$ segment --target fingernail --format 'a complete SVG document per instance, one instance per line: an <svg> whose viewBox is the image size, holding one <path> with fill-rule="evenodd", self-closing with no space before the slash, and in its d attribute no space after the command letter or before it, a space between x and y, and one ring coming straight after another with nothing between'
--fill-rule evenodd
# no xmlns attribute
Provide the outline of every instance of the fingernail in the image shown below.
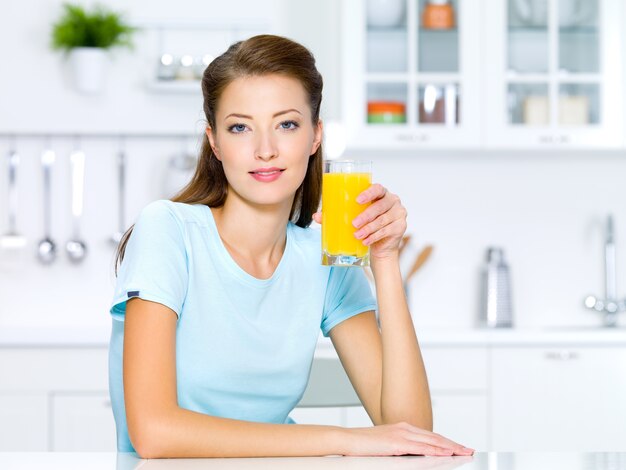
<svg viewBox="0 0 626 470"><path fill-rule="evenodd" d="M354 235L357 239L358 239L362 238L364 234L363 233L363 232L359 230L360 231L355 232Z"/></svg>
<svg viewBox="0 0 626 470"><path fill-rule="evenodd" d="M361 219L357 218L352 221L353 226L357 228L361 225Z"/></svg>
<svg viewBox="0 0 626 470"><path fill-rule="evenodd" d="M360 196L357 197L356 200L358 203L362 203L365 199L365 197L360 195Z"/></svg>

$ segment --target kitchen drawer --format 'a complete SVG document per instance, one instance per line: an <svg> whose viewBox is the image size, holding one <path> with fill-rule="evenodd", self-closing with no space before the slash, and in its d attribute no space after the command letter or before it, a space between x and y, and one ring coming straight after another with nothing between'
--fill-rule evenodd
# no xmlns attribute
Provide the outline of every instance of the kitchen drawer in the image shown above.
<svg viewBox="0 0 626 470"><path fill-rule="evenodd" d="M101 451L115 452L117 448L116 443L116 430L108 392L103 391L98 393L55 393L51 395L52 417L52 430L51 443L52 451L72 452Z"/></svg>
<svg viewBox="0 0 626 470"><path fill-rule="evenodd" d="M441 347L430 346L421 348L428 377L431 392L442 391L486 391L488 387L488 351L486 347Z"/></svg>
<svg viewBox="0 0 626 470"><path fill-rule="evenodd" d="M494 451L626 451L626 347L502 347L493 349L492 362L492 378L491 421Z"/></svg>
<svg viewBox="0 0 626 470"><path fill-rule="evenodd" d="M35 451L42 452L47 451L47 433L48 423L47 402L48 398L46 393L32 393L23 392L19 393L0 393L0 451L4 452L27 451Z"/></svg>
<svg viewBox="0 0 626 470"><path fill-rule="evenodd" d="M0 377L12 378L0 382L0 391L26 391L73 390L99 391L108 389L108 352L107 348L91 347L78 348L0 348Z"/></svg>
<svg viewBox="0 0 626 470"><path fill-rule="evenodd" d="M488 433L488 401L487 396L478 394L474 395L465 394L457 395L433 394L432 398L433 420L433 431L461 444L479 451L487 451L489 446Z"/></svg>

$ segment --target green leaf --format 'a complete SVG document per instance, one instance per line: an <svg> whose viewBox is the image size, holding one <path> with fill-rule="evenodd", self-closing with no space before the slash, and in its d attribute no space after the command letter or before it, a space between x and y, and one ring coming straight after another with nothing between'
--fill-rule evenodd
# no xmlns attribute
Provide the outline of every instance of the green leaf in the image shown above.
<svg viewBox="0 0 626 470"><path fill-rule="evenodd" d="M97 47L105 49L117 46L132 47L132 34L137 30L124 22L120 14L109 10L105 6L98 5L90 12L85 10L82 6L65 3L63 7L63 14L57 22L53 24L51 45L52 49L67 51L77 47Z"/></svg>

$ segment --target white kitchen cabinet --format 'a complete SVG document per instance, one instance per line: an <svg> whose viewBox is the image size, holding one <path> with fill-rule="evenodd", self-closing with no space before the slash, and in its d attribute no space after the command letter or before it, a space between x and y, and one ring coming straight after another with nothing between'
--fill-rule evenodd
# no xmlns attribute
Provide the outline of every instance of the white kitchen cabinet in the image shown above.
<svg viewBox="0 0 626 470"><path fill-rule="evenodd" d="M54 393L51 400L52 420L51 450L65 452L94 451L108 451L113 452L117 450L115 425L108 392L104 391L99 393Z"/></svg>
<svg viewBox="0 0 626 470"><path fill-rule="evenodd" d="M542 2L527 0L485 0L484 23L483 99L486 106L482 118L485 122L486 146L494 148L505 147L549 149L554 148L618 148L623 145L623 65L622 52L623 2L619 0L546 0Z"/></svg>
<svg viewBox="0 0 626 470"><path fill-rule="evenodd" d="M69 450L76 451L101 450L115 451L115 431L111 408L106 406L108 399L108 352L106 347L79 346L75 347L32 347L0 348L0 377L6 377L11 379L0 381L0 449L8 451L30 450L35 451Z"/></svg>
<svg viewBox="0 0 626 470"><path fill-rule="evenodd" d="M349 148L401 149L424 148L474 148L480 146L480 120L476 118L480 113L480 28L481 0L452 0L454 21L447 27L439 29L425 27L423 17L426 0L397 0L400 13L395 24L379 25L380 14L370 9L370 2L359 0L346 0L342 3L342 62L342 112L347 135L347 144ZM387 10L395 8L396 2L388 2Z"/></svg>
<svg viewBox="0 0 626 470"><path fill-rule="evenodd" d="M479 394L473 395L466 393L454 394L433 393L432 398L433 420L433 431L466 446L481 451L489 450L488 407L488 398L486 394Z"/></svg>
<svg viewBox="0 0 626 470"><path fill-rule="evenodd" d="M46 451L48 447L48 432L47 394L42 392L36 393L29 392L15 393L0 393L0 451L6 452L11 451Z"/></svg>
<svg viewBox="0 0 626 470"><path fill-rule="evenodd" d="M342 3L343 25L342 113L347 132L347 145L352 150L368 149L503 148L551 149L620 148L624 146L623 33L624 4L619 0L451 0L456 22L454 27L436 30L425 28L422 18L426 0L404 0L405 15L394 24L381 27L368 18L368 1L349 0ZM387 106L388 123L372 123L368 117L368 104L382 102L395 103L394 107ZM398 118L402 105L405 109L404 122Z"/></svg>
<svg viewBox="0 0 626 470"><path fill-rule="evenodd" d="M491 403L492 451L626 451L626 401L624 393L626 389L626 347L497 347L492 350L491 363Z"/></svg>
<svg viewBox="0 0 626 470"><path fill-rule="evenodd" d="M487 347L446 347L422 347L422 353L428 377L433 411L433 431L443 435L457 442L480 451L489 450L488 406L488 389L489 385L488 374L489 352Z"/></svg>

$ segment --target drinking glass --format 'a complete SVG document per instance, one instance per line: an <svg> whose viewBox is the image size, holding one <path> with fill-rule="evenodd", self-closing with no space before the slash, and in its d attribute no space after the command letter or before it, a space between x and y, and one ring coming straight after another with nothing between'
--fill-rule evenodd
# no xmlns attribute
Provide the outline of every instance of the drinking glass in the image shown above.
<svg viewBox="0 0 626 470"><path fill-rule="evenodd" d="M354 234L358 229L353 226L352 221L370 205L360 204L356 201L357 196L371 185L372 179L372 161L340 160L324 161L322 197L322 265L335 266L369 266L369 247L363 244L362 240L355 238Z"/></svg>

